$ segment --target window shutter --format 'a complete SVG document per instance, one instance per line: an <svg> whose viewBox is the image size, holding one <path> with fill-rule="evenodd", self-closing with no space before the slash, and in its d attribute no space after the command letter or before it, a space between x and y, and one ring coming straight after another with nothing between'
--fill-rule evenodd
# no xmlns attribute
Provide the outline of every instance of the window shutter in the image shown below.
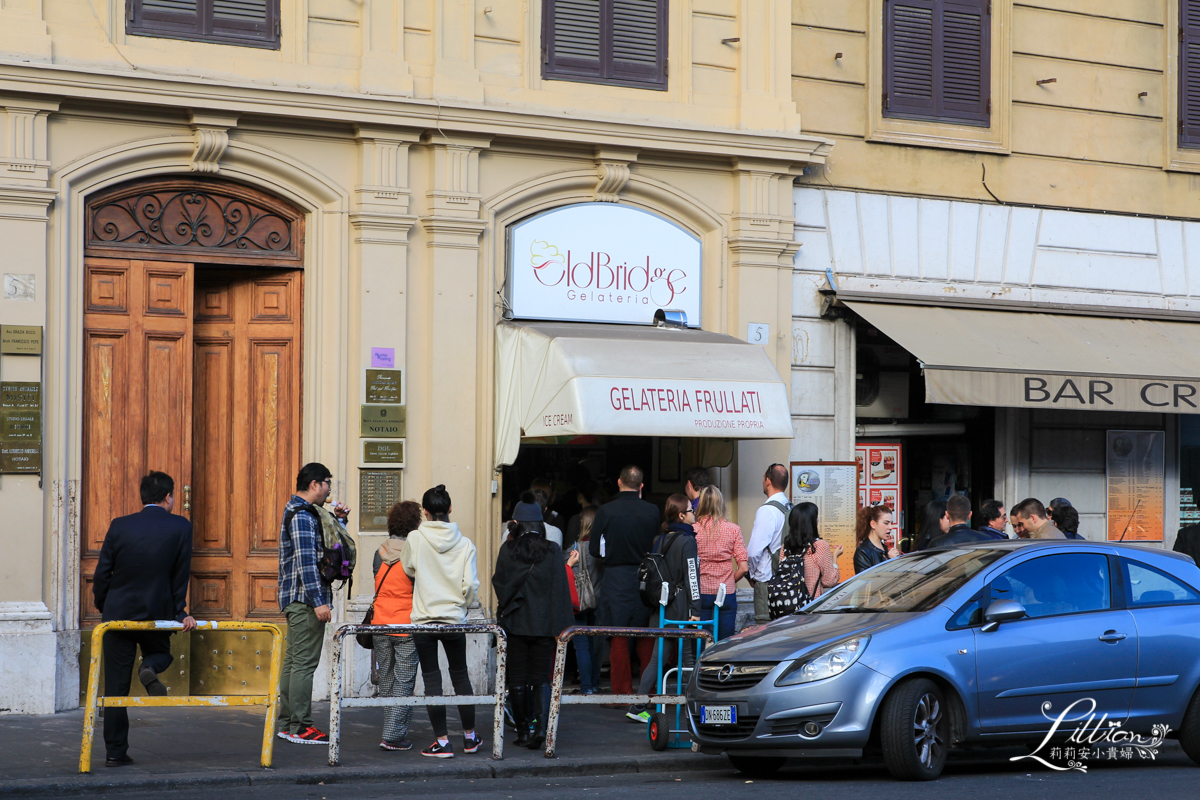
<svg viewBox="0 0 1200 800"><path fill-rule="evenodd" d="M212 0L212 33L236 36L247 36L260 39L271 34L269 26L272 21L270 17L271 7L267 0Z"/></svg>
<svg viewBox="0 0 1200 800"><path fill-rule="evenodd" d="M279 41L279 0L126 0L129 11L127 31L131 34L277 49Z"/></svg>
<svg viewBox="0 0 1200 800"><path fill-rule="evenodd" d="M547 0L545 6L543 39L545 51L544 60L547 74L600 78L602 74L601 43L602 0Z"/></svg>
<svg viewBox="0 0 1200 800"><path fill-rule="evenodd" d="M130 0L131 27L177 34L178 35L199 34L201 30L201 18L197 0L142 0L138 2Z"/></svg>
<svg viewBox="0 0 1200 800"><path fill-rule="evenodd" d="M1179 69L1180 79L1178 108L1179 146L1200 146L1200 0L1180 0L1180 60Z"/></svg>
<svg viewBox="0 0 1200 800"><path fill-rule="evenodd" d="M627 81L666 85L666 37L662 35L667 23L667 0L612 0L611 45L611 69L608 76L617 81Z"/></svg>
<svg viewBox="0 0 1200 800"><path fill-rule="evenodd" d="M936 0L886 0L885 15L884 113L891 115L935 116L936 112L935 103L935 34Z"/></svg>
<svg viewBox="0 0 1200 800"><path fill-rule="evenodd" d="M989 0L942 0L941 16L939 104L938 116L987 124L989 117L988 101L990 92L990 20L988 16Z"/></svg>
<svg viewBox="0 0 1200 800"><path fill-rule="evenodd" d="M990 117L990 31L989 0L886 0L884 24L884 115L891 116L950 120L987 125Z"/></svg>

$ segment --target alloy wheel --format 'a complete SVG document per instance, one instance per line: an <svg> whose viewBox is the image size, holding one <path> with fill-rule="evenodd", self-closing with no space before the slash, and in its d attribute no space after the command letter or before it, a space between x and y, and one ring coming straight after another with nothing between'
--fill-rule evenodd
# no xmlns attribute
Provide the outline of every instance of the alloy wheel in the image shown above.
<svg viewBox="0 0 1200 800"><path fill-rule="evenodd" d="M924 693L916 704L913 727L914 742L921 764L927 769L931 769L941 759L945 744L939 729L942 719L942 708L939 699L931 693Z"/></svg>

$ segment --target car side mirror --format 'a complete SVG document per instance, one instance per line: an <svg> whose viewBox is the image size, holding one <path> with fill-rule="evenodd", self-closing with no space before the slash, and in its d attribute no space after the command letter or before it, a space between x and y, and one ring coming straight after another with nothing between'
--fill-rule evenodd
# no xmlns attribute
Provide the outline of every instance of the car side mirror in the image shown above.
<svg viewBox="0 0 1200 800"><path fill-rule="evenodd" d="M985 623L981 628L982 632L989 633L999 629L1000 623L1021 619L1027 616L1026 609L1017 601L1002 599L993 602L988 606L984 615Z"/></svg>

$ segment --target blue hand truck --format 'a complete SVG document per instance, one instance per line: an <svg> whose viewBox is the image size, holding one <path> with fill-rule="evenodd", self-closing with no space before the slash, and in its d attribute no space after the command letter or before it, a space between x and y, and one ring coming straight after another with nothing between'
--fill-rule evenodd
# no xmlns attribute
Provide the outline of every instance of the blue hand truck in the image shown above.
<svg viewBox="0 0 1200 800"><path fill-rule="evenodd" d="M674 704L674 725L663 704L657 704L647 726L647 735L653 750L660 751L668 749L691 749L692 743L686 738L690 732L682 717L688 712L684 704ZM691 676L684 677L683 656L685 646L693 646L691 641L680 638L675 640L677 648L676 665L669 670L664 671L664 639L657 639L657 678L656 687L664 695L668 695L667 684L674 672L674 694L681 697L685 694L685 688ZM665 606L659 609L659 628L677 627L700 630L711 628L713 642L717 642L721 607L714 606L712 620L673 620L665 618ZM703 645L703 640L695 639L697 664Z"/></svg>

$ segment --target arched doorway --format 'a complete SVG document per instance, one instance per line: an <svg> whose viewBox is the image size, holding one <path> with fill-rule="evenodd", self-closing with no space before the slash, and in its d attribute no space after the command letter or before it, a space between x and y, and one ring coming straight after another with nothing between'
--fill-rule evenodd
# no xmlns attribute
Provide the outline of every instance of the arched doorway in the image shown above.
<svg viewBox="0 0 1200 800"><path fill-rule="evenodd" d="M100 621L92 599L91 578L110 519L138 511L137 480L151 468L166 471L176 479L176 512L191 518L195 527L189 609L198 619L279 619L276 595L279 513L289 494L300 451L302 280L304 221L300 211L256 189L226 181L185 177L166 177L122 184L88 198L85 233L81 589L81 627L91 627Z"/></svg>

